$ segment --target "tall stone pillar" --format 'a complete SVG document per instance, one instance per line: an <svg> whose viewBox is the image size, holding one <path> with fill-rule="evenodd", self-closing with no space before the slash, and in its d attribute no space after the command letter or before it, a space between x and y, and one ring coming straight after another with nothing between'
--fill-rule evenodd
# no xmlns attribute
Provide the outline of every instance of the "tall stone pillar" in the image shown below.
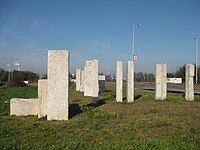
<svg viewBox="0 0 200 150"><path fill-rule="evenodd" d="M80 84L81 80L81 69L76 69L76 91L80 91L80 87L81 83Z"/></svg>
<svg viewBox="0 0 200 150"><path fill-rule="evenodd" d="M47 81L48 83L47 79L41 79L39 80L38 81L38 118L45 117L47 114L47 94L48 96L47 91L48 87L47 86Z"/></svg>
<svg viewBox="0 0 200 150"><path fill-rule="evenodd" d="M194 74L194 65L190 64L186 64L185 77L185 99L188 100L193 101L194 99L194 84L193 80Z"/></svg>
<svg viewBox="0 0 200 150"><path fill-rule="evenodd" d="M122 102L123 100L123 62L121 61L117 61L116 72L116 101L118 102Z"/></svg>
<svg viewBox="0 0 200 150"><path fill-rule="evenodd" d="M167 76L167 68L166 64L156 64L156 84L155 95L155 99L159 100L163 100L166 99L167 91L167 84L166 82L167 78L166 80Z"/></svg>
<svg viewBox="0 0 200 150"><path fill-rule="evenodd" d="M133 69L134 65L134 62L132 61L128 61L127 66L127 102L133 102L134 100L134 67Z"/></svg>
<svg viewBox="0 0 200 150"><path fill-rule="evenodd" d="M65 50L49 50L48 53L48 95L47 102L48 100L47 115L47 120L68 120L68 94L69 74L69 52Z"/></svg>
<svg viewBox="0 0 200 150"><path fill-rule="evenodd" d="M84 96L92 96L93 98L93 104L96 104L98 100L99 87L98 80L98 60L92 60L90 61L86 61L86 64L84 68Z"/></svg>
<svg viewBox="0 0 200 150"><path fill-rule="evenodd" d="M84 90L84 70L82 70L81 73L80 86L80 91L83 92Z"/></svg>

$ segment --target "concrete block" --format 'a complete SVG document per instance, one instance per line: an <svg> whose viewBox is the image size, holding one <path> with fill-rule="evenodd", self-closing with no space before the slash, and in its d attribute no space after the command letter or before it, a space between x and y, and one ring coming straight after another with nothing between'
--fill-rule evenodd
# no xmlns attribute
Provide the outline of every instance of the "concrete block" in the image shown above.
<svg viewBox="0 0 200 150"><path fill-rule="evenodd" d="M81 80L81 69L76 69L76 91L80 91L80 86L81 82L80 84Z"/></svg>
<svg viewBox="0 0 200 150"><path fill-rule="evenodd" d="M121 61L117 61L116 72L116 101L118 102L122 102L123 100L123 62Z"/></svg>
<svg viewBox="0 0 200 150"><path fill-rule="evenodd" d="M195 69L194 65L190 64L186 64L185 77L185 99L188 100L193 101L194 99L194 80L193 82L194 74L194 69L195 71L194 67Z"/></svg>
<svg viewBox="0 0 200 150"><path fill-rule="evenodd" d="M10 115L22 116L33 115L37 115L38 113L38 100L37 98L29 99L16 98L12 98L10 101Z"/></svg>
<svg viewBox="0 0 200 150"><path fill-rule="evenodd" d="M134 62L132 61L128 61L127 66L127 102L133 102L134 100L134 67L133 69L134 65Z"/></svg>
<svg viewBox="0 0 200 150"><path fill-rule="evenodd" d="M47 89L48 89L47 82L48 82L47 79L41 79L39 80L38 81L38 101L39 99L38 106L39 109L38 112L39 110L38 114L38 118L45 117L47 114L47 94L48 96Z"/></svg>
<svg viewBox="0 0 200 150"><path fill-rule="evenodd" d="M105 85L105 75L99 75L99 91L100 93L105 91L106 90Z"/></svg>
<svg viewBox="0 0 200 150"><path fill-rule="evenodd" d="M80 91L83 92L84 92L84 70L82 70L81 73L80 86Z"/></svg>
<svg viewBox="0 0 200 150"><path fill-rule="evenodd" d="M47 120L68 120L68 94L69 74L69 52L65 50L49 50L48 53L48 95L47 102L48 100L47 115Z"/></svg>
<svg viewBox="0 0 200 150"><path fill-rule="evenodd" d="M156 67L156 84L155 95L155 99L158 100L162 100L166 99L167 93L167 82L166 84L167 78L167 65L165 64L157 64Z"/></svg>

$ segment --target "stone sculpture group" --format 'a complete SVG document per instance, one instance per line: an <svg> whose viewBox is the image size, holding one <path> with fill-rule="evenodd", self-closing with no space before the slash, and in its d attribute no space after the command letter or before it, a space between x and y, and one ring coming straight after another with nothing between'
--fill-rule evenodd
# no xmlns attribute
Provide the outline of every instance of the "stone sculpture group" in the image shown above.
<svg viewBox="0 0 200 150"><path fill-rule="evenodd" d="M38 80L38 98L30 99L25 99L15 98L11 99L10 104L10 115L22 116L31 115L38 115L38 119L39 118L47 116L47 120L68 120L69 118L68 88L69 84L69 58L70 56L68 50L48 50L48 78L46 79ZM79 69L76 69L76 91L84 92L84 96L92 96L92 103L94 104L98 103L99 92L105 92L105 76L98 76L98 60L87 60L83 70ZM156 64L156 80L155 99L162 100L166 99L167 93L167 86L166 82L167 78L167 64ZM193 101L194 99L193 79L194 75L194 65L188 64L186 65L185 92L185 99L188 100ZM134 102L134 61L128 61L127 64L127 93L126 91L127 102ZM123 102L123 61L117 61L116 68L116 102Z"/></svg>

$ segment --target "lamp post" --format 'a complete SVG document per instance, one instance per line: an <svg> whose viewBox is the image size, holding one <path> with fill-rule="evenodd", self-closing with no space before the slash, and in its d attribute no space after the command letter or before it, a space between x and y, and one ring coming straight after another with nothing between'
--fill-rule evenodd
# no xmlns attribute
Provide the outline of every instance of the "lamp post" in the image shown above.
<svg viewBox="0 0 200 150"><path fill-rule="evenodd" d="M198 75L198 39L195 37L192 38L196 41L195 42L196 56L196 83L197 85Z"/></svg>
<svg viewBox="0 0 200 150"><path fill-rule="evenodd" d="M135 44L135 31L136 27L141 27L141 25L139 24L135 25L133 25L133 37L132 41L133 39L132 44L132 52L131 56L132 54L131 58L133 62L134 60L133 56L134 58L135 48L134 50Z"/></svg>
<svg viewBox="0 0 200 150"><path fill-rule="evenodd" d="M133 32L132 47L132 51L131 56L132 66L130 62L129 61L127 66L128 68L127 81L128 79L127 84L127 98L128 102L131 101L135 100L134 99L134 60L136 60L134 55L135 51L135 31L136 27L141 27L141 25L140 24L134 25L133 26Z"/></svg>

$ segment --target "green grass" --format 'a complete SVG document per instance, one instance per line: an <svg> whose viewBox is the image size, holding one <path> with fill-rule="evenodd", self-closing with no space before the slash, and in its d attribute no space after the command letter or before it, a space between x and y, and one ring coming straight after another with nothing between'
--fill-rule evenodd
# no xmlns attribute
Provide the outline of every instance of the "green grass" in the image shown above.
<svg viewBox="0 0 200 150"><path fill-rule="evenodd" d="M195 149L200 149L200 117L199 113L200 109L200 96L195 96L195 102L184 101L184 94L169 93L165 101L154 100L154 92L150 91L135 90L136 99L134 103L115 103L115 90L114 86L107 87L107 91L100 94L100 104L95 107L90 104L92 100L91 97L84 97L82 92L76 92L74 86L70 86L70 96L69 94L70 105L76 106L76 109L70 109L71 118L67 121L48 121L44 118L38 119L37 116L29 116L23 117L9 116L9 104L10 98L17 97L28 98L37 97L37 88L32 87L16 88L0 88L0 149L73 149L100 149L104 150L117 149L135 149L139 150L152 149L160 149L165 150L178 149L182 150Z"/></svg>

